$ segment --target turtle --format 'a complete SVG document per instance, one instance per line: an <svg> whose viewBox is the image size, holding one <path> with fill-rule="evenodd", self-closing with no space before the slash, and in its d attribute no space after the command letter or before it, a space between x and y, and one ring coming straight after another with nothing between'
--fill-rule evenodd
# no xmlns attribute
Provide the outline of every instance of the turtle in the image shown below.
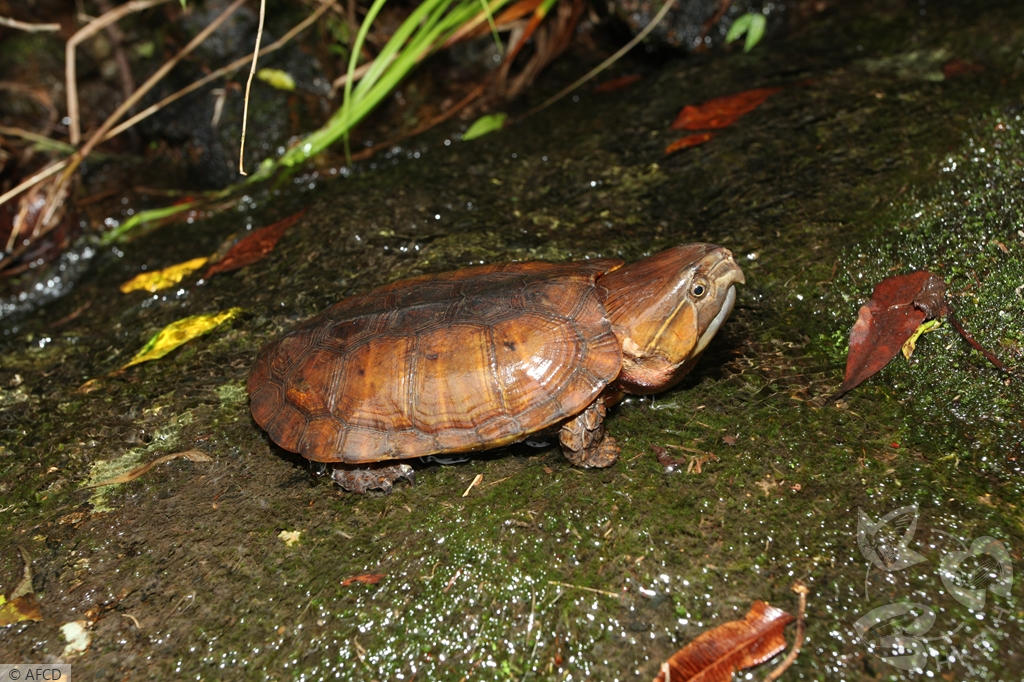
<svg viewBox="0 0 1024 682"><path fill-rule="evenodd" d="M399 478L412 479L413 468L404 460L493 449L521 441L536 433L556 431L565 458L580 468L605 468L616 462L620 448L604 427L607 409L628 394L653 394L674 386L687 374L733 308L737 284L745 280L729 249L701 242L676 246L629 264L612 258L565 262L531 261L484 265L404 279L340 301L265 346L258 354L247 383L252 417L275 444L315 462L331 463L333 480L349 492L388 491Z"/></svg>

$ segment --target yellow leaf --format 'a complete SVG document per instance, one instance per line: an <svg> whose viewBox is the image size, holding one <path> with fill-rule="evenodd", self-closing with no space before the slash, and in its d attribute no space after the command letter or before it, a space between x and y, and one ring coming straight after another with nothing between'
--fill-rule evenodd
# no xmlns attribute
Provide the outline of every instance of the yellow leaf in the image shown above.
<svg viewBox="0 0 1024 682"><path fill-rule="evenodd" d="M36 595L33 590L30 566L30 557L24 549L19 548L24 562L23 574L21 579L11 592L9 598L0 593L0 627L2 627L26 620L41 621L42 617L40 606Z"/></svg>
<svg viewBox="0 0 1024 682"><path fill-rule="evenodd" d="M144 290L152 293L176 284L193 272L203 266L207 261L208 257L199 257L155 271L141 273L120 286L120 290L123 294L138 290Z"/></svg>
<svg viewBox="0 0 1024 682"><path fill-rule="evenodd" d="M187 342L211 331L223 323L235 317L241 312L241 308L235 307L223 312L214 314L192 316L181 319L169 324L151 338L122 369L147 361L158 359Z"/></svg>
<svg viewBox="0 0 1024 682"><path fill-rule="evenodd" d="M40 608L35 594L31 594L8 601L0 593L0 627L2 627L26 620L38 621L42 619Z"/></svg>
<svg viewBox="0 0 1024 682"><path fill-rule="evenodd" d="M922 323L904 343L901 349L905 358L909 360L916 347L916 342L919 336L923 334L931 331L940 324L940 319L933 319Z"/></svg>
<svg viewBox="0 0 1024 682"><path fill-rule="evenodd" d="M295 91L295 82L293 77L287 72L279 69L267 68L262 68L257 71L257 78L267 83L277 89L287 91Z"/></svg>

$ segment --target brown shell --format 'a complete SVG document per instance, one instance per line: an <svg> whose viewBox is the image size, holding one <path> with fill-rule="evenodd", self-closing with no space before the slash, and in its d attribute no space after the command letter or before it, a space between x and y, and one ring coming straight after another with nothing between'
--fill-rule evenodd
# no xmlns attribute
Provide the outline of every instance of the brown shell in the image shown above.
<svg viewBox="0 0 1024 682"><path fill-rule="evenodd" d="M581 412L620 373L621 347L612 330L594 283L596 277L622 265L617 259L563 264L532 262L484 266L405 280L342 301L262 349L247 383L253 417L278 445L316 461L358 463L491 448L511 443Z"/></svg>

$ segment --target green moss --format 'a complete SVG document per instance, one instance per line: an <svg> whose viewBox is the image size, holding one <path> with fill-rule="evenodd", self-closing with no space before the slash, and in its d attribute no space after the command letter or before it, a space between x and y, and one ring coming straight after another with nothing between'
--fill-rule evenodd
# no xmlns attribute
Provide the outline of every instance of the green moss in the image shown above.
<svg viewBox="0 0 1024 682"><path fill-rule="evenodd" d="M98 460L93 463L88 477L83 486L91 489L91 487L127 473L144 462L145 450L130 450L111 460ZM114 485L104 485L94 489L88 500L95 513L110 512L114 508L110 506L107 494Z"/></svg>
<svg viewBox="0 0 1024 682"><path fill-rule="evenodd" d="M215 388L215 392L223 407L236 411L238 407L246 404L248 400L248 395L244 385L237 382L223 384Z"/></svg>
<svg viewBox="0 0 1024 682"><path fill-rule="evenodd" d="M99 612L92 648L75 663L83 676L142 673L154 677L216 677L227 667L249 677L373 679L651 679L663 659L707 627L742 616L755 598L793 609L792 581L810 585L808 637L792 675L809 679L900 678L858 636L852 624L875 608L914 600L937 610L933 647L943 656L960 646L973 656L958 663L929 657L929 672L973 679L1000 679L1020 668L1023 613L993 592L983 621L950 595L938 571L943 558L988 535L1017 553L1023 542L1019 453L1021 390L966 347L947 325L921 339L911 364L899 359L837 406L823 403L841 381L848 330L875 282L895 272L927 266L946 278L959 316L983 344L1019 366L1021 254L1019 199L1021 125L1013 111L1024 75L1011 46L1020 44L1021 5L1012 3L983 12L931 7L925 16L887 7L873 13L827 17L789 41L723 59L667 63L624 98L588 94L467 146L419 141L429 158L386 160L304 194L293 187L263 202L253 222L266 225L304 205L309 210L263 262L166 295L115 295L116 287L159 253L173 261L211 252L238 227L235 213L149 235L115 258L102 258L80 288L3 338L0 358L0 546L25 546L44 580L47 621L9 628L0 647L12 661L59 655L64 644L53 624ZM418 465L417 482L386 497L348 496L310 473L302 459L273 447L248 416L244 383L256 351L266 340L342 297L412 274L514 258L634 257L692 239L732 247L748 276L735 312L684 385L661 396L630 400L615 409L606 426L622 446L622 459L607 471L575 471L553 447L512 447L454 466ZM669 122L682 105L769 83L787 87L706 145L665 158ZM153 331L180 317L243 304L248 312L233 325L151 363L110 376ZM927 559L903 570L884 572L863 556L857 522L917 504L913 548ZM214 458L201 464L175 460L112 492L111 511L96 515L82 484L107 460L139 461L193 447ZM945 53L985 64L986 71L938 83L929 79ZM0 554L0 582L20 576L20 558ZM666 474L655 457L660 450L682 460L681 470ZM92 302L57 334L51 323ZM377 584L344 581L367 573L384 574ZM301 531L301 543L288 547L280 531ZM702 470L684 471L692 454ZM76 390L94 377L93 392Z"/></svg>

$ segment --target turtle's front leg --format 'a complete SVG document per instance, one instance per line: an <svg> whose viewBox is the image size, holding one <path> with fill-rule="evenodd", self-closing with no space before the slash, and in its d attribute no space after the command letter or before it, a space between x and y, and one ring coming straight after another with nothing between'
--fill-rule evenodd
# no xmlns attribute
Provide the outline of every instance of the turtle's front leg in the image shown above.
<svg viewBox="0 0 1024 682"><path fill-rule="evenodd" d="M617 460L620 449L613 438L605 435L604 420L606 412L604 401L599 398L578 415L564 424L560 429L559 438L565 457L574 465L586 468L602 468L610 466Z"/></svg>

